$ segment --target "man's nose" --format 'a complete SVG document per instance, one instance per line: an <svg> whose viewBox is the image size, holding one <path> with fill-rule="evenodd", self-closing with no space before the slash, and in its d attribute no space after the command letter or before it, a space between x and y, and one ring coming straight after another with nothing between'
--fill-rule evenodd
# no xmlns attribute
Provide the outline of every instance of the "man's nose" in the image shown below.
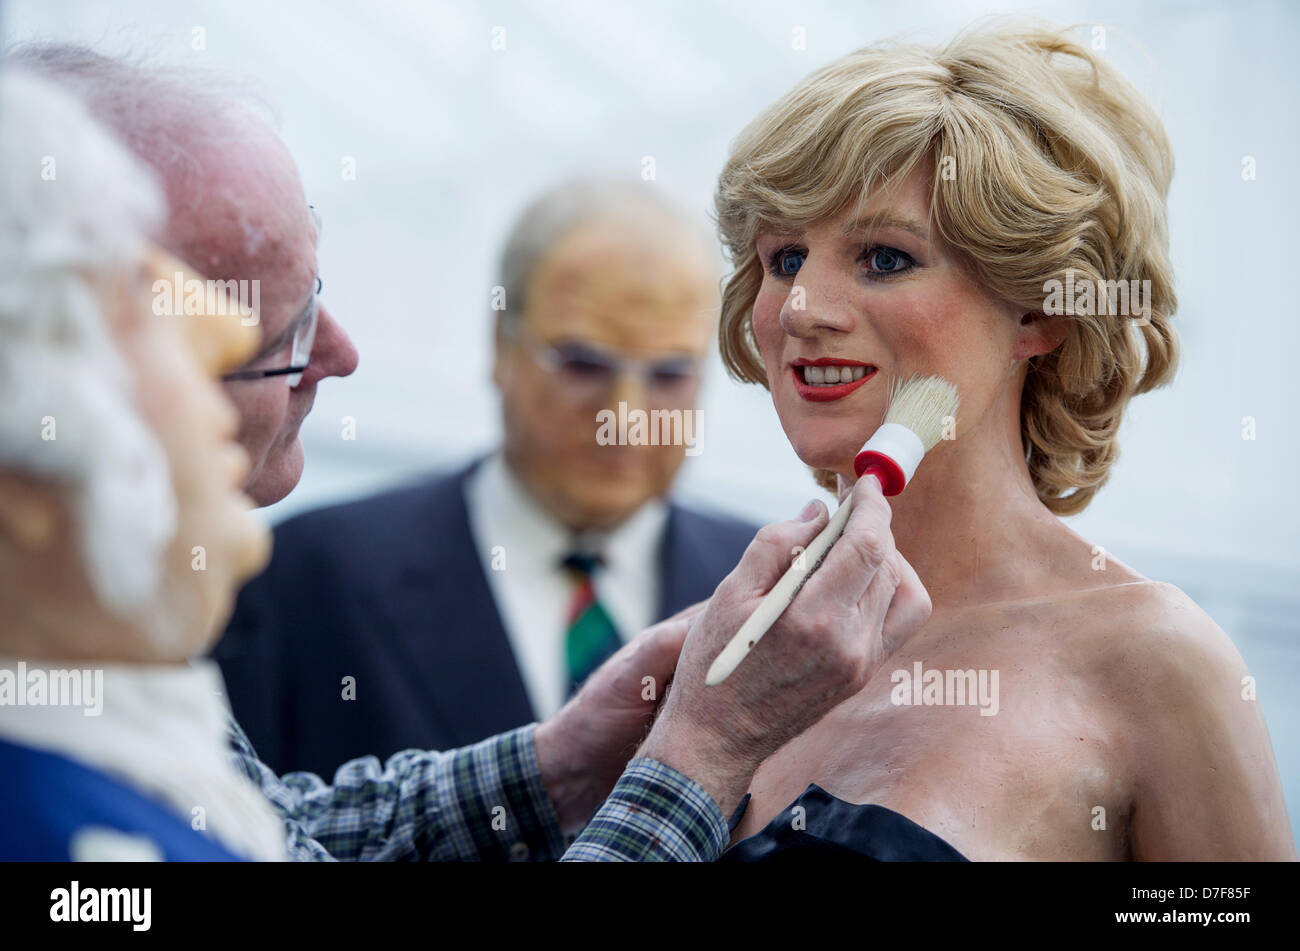
<svg viewBox="0 0 1300 951"><path fill-rule="evenodd" d="M637 372L626 367L622 367L612 389L610 398L614 408L621 402L626 403L629 408L645 408L648 404L648 391L643 377Z"/></svg>
<svg viewBox="0 0 1300 951"><path fill-rule="evenodd" d="M334 319L326 307L322 304L319 309L317 331L313 346L309 365L304 377L313 376L313 381L329 377L345 377L354 372L358 364L359 356L355 346L340 323Z"/></svg>

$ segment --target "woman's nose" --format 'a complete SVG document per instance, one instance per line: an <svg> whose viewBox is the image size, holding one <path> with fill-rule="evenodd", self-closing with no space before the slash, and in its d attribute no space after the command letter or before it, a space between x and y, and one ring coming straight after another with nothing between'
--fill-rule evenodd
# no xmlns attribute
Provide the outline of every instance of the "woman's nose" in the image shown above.
<svg viewBox="0 0 1300 951"><path fill-rule="evenodd" d="M833 276L819 274L804 265L781 308L779 319L781 326L788 335L798 337L811 337L828 332L850 332L854 325L854 319L846 295L836 291Z"/></svg>

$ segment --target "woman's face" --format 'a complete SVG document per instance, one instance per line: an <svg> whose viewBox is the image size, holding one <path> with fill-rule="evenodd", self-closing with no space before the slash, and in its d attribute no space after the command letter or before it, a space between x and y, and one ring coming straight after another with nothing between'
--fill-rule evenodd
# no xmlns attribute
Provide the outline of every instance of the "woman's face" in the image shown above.
<svg viewBox="0 0 1300 951"><path fill-rule="evenodd" d="M241 491L251 463L235 439L239 416L215 380L221 373L239 366L256 350L260 334L255 326L245 326L238 314L161 317L151 313L151 290L154 280L173 281L177 272L196 277L184 265L157 249L148 255L142 275L122 287L114 309L113 333L133 377L138 411L165 451L177 504L177 532L164 556L156 620L174 641L162 649L176 656L150 658L154 660L181 660L205 650L225 623L238 585L265 566L270 550L269 532L252 512L253 502Z"/></svg>
<svg viewBox="0 0 1300 951"><path fill-rule="evenodd" d="M753 307L753 327L775 405L785 431L800 459L813 467L832 470L853 481L853 458L883 419L892 380L917 374L941 376L956 386L962 403L956 431L958 441L980 424L1012 378L1013 362L1023 348L1018 307L995 300L971 279L927 223L930 191L929 174L917 170L888 193L877 192L858 216L846 211L795 233L760 232L755 245L765 273ZM878 213L881 220L868 231L866 221Z"/></svg>

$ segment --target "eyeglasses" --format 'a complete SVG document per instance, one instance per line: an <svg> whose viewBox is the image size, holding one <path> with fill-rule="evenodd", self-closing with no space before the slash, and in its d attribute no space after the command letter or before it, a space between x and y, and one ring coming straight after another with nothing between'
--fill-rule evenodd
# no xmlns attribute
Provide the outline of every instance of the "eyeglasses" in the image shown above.
<svg viewBox="0 0 1300 951"><path fill-rule="evenodd" d="M506 331L526 348L542 368L557 377L576 400L592 402L608 394L616 382L628 375L639 377L643 381L651 401L658 405L671 405L689 397L700 376L702 359L693 355L674 355L646 360L638 360L584 342L570 341L551 343L541 338L519 317L506 324Z"/></svg>
<svg viewBox="0 0 1300 951"><path fill-rule="evenodd" d="M222 375L223 382L264 379L268 377L285 376L291 389L300 385L303 374L308 367L317 329L319 312L319 296L323 288L323 283L318 273L315 277L315 288L307 304L290 325L294 327L289 366L270 369L245 369ZM315 228L315 244L318 248L322 227L322 220L314 205L309 205Z"/></svg>
<svg viewBox="0 0 1300 951"><path fill-rule="evenodd" d="M289 366L269 369L245 369L225 374L222 378L225 382L260 379L276 376L287 376L289 388L296 388L301 382L302 377L309 364L317 328L319 311L319 296L324 284L318 274L315 280L315 287L310 300L291 325L295 326Z"/></svg>

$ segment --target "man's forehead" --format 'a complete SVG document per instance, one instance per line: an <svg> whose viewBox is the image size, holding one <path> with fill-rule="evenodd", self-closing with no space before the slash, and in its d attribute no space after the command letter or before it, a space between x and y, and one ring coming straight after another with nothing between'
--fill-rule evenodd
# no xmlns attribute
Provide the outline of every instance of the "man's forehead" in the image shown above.
<svg viewBox="0 0 1300 951"><path fill-rule="evenodd" d="M700 238L679 225L670 223L595 220L576 227L559 239L542 257L533 276L536 289L550 294L623 295L630 294L653 297L678 297L705 292L715 278L708 249Z"/></svg>
<svg viewBox="0 0 1300 951"><path fill-rule="evenodd" d="M309 296L316 271L314 222L299 185L296 170L285 167L273 151L261 176L247 161L209 164L200 180L192 180L182 201L173 202L165 240L171 249L207 277L218 280L258 281L265 332L275 333L277 325L292 320Z"/></svg>
<svg viewBox="0 0 1300 951"><path fill-rule="evenodd" d="M172 212L167 229L191 248L196 267L231 269L237 267L273 270L289 264L302 244L312 245L312 225L295 162L276 134L261 120L241 110L220 118L215 129L196 129L191 121L178 124L179 146L189 153L190 161L170 164L165 169L168 202ZM248 277L252 275L228 274L221 277Z"/></svg>
<svg viewBox="0 0 1300 951"><path fill-rule="evenodd" d="M708 250L702 239L681 224L655 215L594 219L576 227L559 239L538 265L528 290L528 311L536 328L552 338L582 339L631 351L703 351L711 340L717 290Z"/></svg>
<svg viewBox="0 0 1300 951"><path fill-rule="evenodd" d="M189 249L193 262L214 277L271 278L280 270L294 267L302 256L314 250L312 221L301 194L288 191L270 192L238 179L222 179L208 182L192 191L186 202L177 204L169 220L168 231ZM245 272L216 274L216 270Z"/></svg>
<svg viewBox="0 0 1300 951"><path fill-rule="evenodd" d="M716 309L706 289L667 280L656 287L619 280L617 274L600 274L562 293L548 294L543 291L529 306L529 319L535 328L551 339L585 340L632 351L650 352L671 351L703 351L711 340Z"/></svg>

